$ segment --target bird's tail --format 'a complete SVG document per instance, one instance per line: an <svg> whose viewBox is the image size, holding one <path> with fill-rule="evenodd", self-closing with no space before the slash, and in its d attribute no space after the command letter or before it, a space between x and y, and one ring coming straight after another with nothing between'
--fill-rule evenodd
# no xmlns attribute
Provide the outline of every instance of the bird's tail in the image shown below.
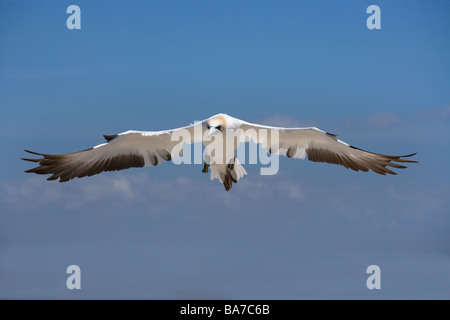
<svg viewBox="0 0 450 320"><path fill-rule="evenodd" d="M217 179L224 184L226 190L229 191L232 186L232 182L237 183L243 176L247 174L246 170L244 168L240 163L236 157L234 163L226 164L211 164L211 171L210 176L211 180Z"/></svg>

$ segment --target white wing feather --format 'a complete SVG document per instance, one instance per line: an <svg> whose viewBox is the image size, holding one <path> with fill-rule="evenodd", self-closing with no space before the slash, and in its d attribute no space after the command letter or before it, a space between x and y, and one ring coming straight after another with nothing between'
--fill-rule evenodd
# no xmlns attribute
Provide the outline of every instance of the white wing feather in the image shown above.
<svg viewBox="0 0 450 320"><path fill-rule="evenodd" d="M385 175L386 173L393 174L397 174L387 168L387 166L402 169L407 167L391 162L403 162L416 163L416 161L406 160L401 158L413 156L413 154L402 156L391 156L369 152L352 146L338 139L337 135L331 134L314 127L300 128L291 128L273 127L243 122L241 128L243 132L250 132L250 134L243 138L244 141L250 139L265 146L270 153L274 153L292 158L305 159L306 155L310 161L319 162L324 162L342 165L356 171L366 171L371 170L377 173Z"/></svg>
<svg viewBox="0 0 450 320"><path fill-rule="evenodd" d="M55 180L59 178L60 183L78 177L91 176L106 171L112 171L121 170L133 167L154 166L164 161L168 161L181 155L172 153L174 147L181 141L172 139L174 134L180 134L184 137L183 142L190 143L201 141L204 129L203 122L199 122L194 125L171 130L150 132L152 131L129 131L114 135L104 137L108 142L83 151L72 153L55 155L38 153L26 150L27 152L44 157L39 159L22 159L24 160L39 163L39 167L25 171L40 174L53 174L46 180Z"/></svg>

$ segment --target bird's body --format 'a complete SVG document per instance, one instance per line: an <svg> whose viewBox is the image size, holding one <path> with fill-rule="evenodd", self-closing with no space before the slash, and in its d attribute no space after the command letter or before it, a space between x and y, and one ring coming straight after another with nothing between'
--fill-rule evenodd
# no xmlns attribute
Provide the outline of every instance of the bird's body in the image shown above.
<svg viewBox="0 0 450 320"><path fill-rule="evenodd" d="M291 128L273 127L249 123L229 116L225 114L219 114L210 118L182 128L162 131L129 131L118 134L104 136L107 142L86 150L74 153L54 155L29 152L43 157L39 159L22 159L24 160L39 163L39 167L25 171L40 174L53 174L46 180L55 180L59 178L60 182L92 175L107 171L115 171L135 167L154 166L164 161L169 161L182 156L182 143L191 143L202 142L205 147L205 152L203 172L210 172L211 180L216 179L223 183L227 191L247 173L236 157L236 151L240 143L251 141L261 144L271 154L283 155L292 158L305 159L306 155L310 161L339 164L357 171L366 171L371 170L380 174L397 174L386 167L403 168L407 167L393 162L412 163L416 161L402 159L415 154L403 156L391 156L368 152L351 146L335 137L338 137L313 127L307 128Z"/></svg>
<svg viewBox="0 0 450 320"><path fill-rule="evenodd" d="M235 156L239 143L235 137L235 132L239 129L243 122L223 114L219 114L209 119L206 124L207 136L213 139L203 139L203 144L205 147L205 166L209 167L211 180L217 179L222 183L223 183L227 191L232 188L232 183L235 183L247 173Z"/></svg>

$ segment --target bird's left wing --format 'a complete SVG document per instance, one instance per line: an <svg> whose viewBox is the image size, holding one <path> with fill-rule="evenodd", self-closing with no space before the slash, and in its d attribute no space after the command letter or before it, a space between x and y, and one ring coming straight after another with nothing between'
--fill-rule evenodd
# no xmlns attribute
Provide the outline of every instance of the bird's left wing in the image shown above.
<svg viewBox="0 0 450 320"><path fill-rule="evenodd" d="M154 166L164 161L169 161L174 158L181 156L182 148L173 148L181 143L192 143L201 141L204 128L204 122L198 122L189 126L171 130L150 132L142 131L129 131L114 135L104 135L107 142L86 150L78 152L65 154L43 154L25 150L29 153L41 156L41 158L35 159L21 158L24 160L39 163L38 167L25 171L26 172L41 174L53 174L46 180L55 180L59 178L59 182L65 182L77 177L78 178L95 175L104 171L115 171L135 167Z"/></svg>
<svg viewBox="0 0 450 320"><path fill-rule="evenodd" d="M411 154L403 156L392 156L369 152L352 146L338 139L337 135L331 134L313 127L305 128L287 128L264 126L245 122L240 127L243 133L241 136L241 141L247 141L252 140L261 144L268 149L269 153L273 153L282 155L292 158L305 159L306 155L310 161L317 162L323 162L341 165L356 171L366 171L371 170L379 174L385 175L386 173L393 174L397 174L388 168L388 166L400 169L407 167L393 162L406 163L417 163L417 161L402 159L416 154Z"/></svg>

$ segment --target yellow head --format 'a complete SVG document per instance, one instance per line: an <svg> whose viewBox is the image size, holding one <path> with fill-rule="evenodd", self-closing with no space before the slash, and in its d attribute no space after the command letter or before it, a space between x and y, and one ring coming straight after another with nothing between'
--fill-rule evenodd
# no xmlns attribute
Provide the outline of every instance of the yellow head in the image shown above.
<svg viewBox="0 0 450 320"><path fill-rule="evenodd" d="M214 116L208 120L207 119L206 126L209 131L208 132L208 136L210 137L213 135L221 133L226 131L227 126L226 119L222 116L220 115L216 115L218 116Z"/></svg>

